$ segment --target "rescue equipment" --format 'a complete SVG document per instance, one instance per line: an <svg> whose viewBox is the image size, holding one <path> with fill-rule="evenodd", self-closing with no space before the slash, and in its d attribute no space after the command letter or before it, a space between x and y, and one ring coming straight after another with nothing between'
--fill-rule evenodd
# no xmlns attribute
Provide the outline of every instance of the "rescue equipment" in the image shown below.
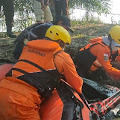
<svg viewBox="0 0 120 120"><path fill-rule="evenodd" d="M58 71L56 70L58 69L52 70L46 70L40 66L28 60L21 60L23 59L20 60L17 62L21 61L29 64L34 66L40 70L40 72L36 72L32 73L27 72L18 68L13 68L6 74L6 78L7 77L11 76L12 78L12 70L19 71L21 73L23 73L23 75L16 77L19 79L23 81L28 83L29 84L33 86L37 89L39 94L43 97L47 97L51 94L57 83L60 78L60 75Z"/></svg>
<svg viewBox="0 0 120 120"><path fill-rule="evenodd" d="M107 114L108 114L111 109L116 108L114 107L120 103L120 90L115 88L112 90L114 91L113 94L109 94L110 97L107 97L106 95L106 99L102 100L101 95L99 101L89 101L87 97L88 104L87 102L87 106L88 105L90 109L89 110L85 103L82 97L80 98L78 94L65 83L60 81L57 87L57 92L55 89L52 93L51 96L44 101L41 105L40 108L41 106L40 112L41 120L73 120L73 118L79 120L96 120L94 119L98 120L105 116ZM6 74L9 70L11 66L12 69L13 64L7 69L5 68L6 64L0 66L0 70L2 69L4 72L0 72L0 76L1 75L5 76L5 73L6 71ZM85 94L85 98L84 98L86 101L86 94L84 93ZM93 86L91 84L91 88L94 86L95 88L94 84ZM89 90L90 92L90 88L89 86ZM85 77L84 80L85 82ZM109 119L110 120L112 117ZM84 90L84 87L83 88Z"/></svg>

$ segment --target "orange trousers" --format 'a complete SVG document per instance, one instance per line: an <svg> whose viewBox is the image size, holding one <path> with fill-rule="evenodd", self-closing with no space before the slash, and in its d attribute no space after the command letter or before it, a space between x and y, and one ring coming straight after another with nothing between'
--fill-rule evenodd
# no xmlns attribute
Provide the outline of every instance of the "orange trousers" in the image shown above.
<svg viewBox="0 0 120 120"><path fill-rule="evenodd" d="M0 120L40 120L39 110L40 108L38 104L36 103L31 99L30 99L29 95L27 96L24 95L10 89L5 88L4 84L5 85L8 82L3 82L3 79L0 83ZM7 86L11 86L11 84L15 84L10 81L8 81L9 85ZM24 89L22 90L25 92L27 92ZM1 84L2 82L2 86ZM19 87L18 85L17 87Z"/></svg>

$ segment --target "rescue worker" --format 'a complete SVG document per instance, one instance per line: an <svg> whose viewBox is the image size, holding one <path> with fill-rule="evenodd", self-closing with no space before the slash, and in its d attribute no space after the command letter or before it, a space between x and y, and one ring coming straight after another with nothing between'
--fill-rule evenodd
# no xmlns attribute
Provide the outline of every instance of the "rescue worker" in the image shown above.
<svg viewBox="0 0 120 120"><path fill-rule="evenodd" d="M91 39L89 43L84 48L80 49L78 53L76 54L75 61L74 61L76 65L78 73L82 76L90 79L92 75L96 75L96 71L101 68L103 68L106 73L112 78L117 81L120 80L120 70L116 69L117 68L112 67L111 62L116 60L116 59L120 58L119 54L120 40L120 26L115 26L110 29L109 34L108 36L100 37ZM99 74L101 74L100 72Z"/></svg>
<svg viewBox="0 0 120 120"><path fill-rule="evenodd" d="M2 5L3 7L3 9L5 17L7 32L7 36L12 37L10 38L15 38L16 36L17 35L13 35L12 31L12 27L14 14L14 9L13 0L0 0L0 10Z"/></svg>
<svg viewBox="0 0 120 120"><path fill-rule="evenodd" d="M53 21L53 19L51 11L49 7L49 0L30 0L31 3L33 8L36 19L36 22L40 22L41 23L45 22L49 22Z"/></svg>
<svg viewBox="0 0 120 120"><path fill-rule="evenodd" d="M0 118L2 120L9 120L7 119L16 120L22 119L27 120L40 120L39 111L42 100L49 96L57 84L60 79L61 74L64 74L67 83L69 84L80 93L82 92L82 87L83 81L77 73L73 62L70 56L66 53L63 50L66 44L70 44L71 43L71 39L70 35L67 30L62 27L57 25L52 25L47 31L45 36L46 38L39 40L41 39L31 41L27 43L27 46L25 46L21 55L18 61L11 70L11 71L7 73L6 77L0 82Z"/></svg>
<svg viewBox="0 0 120 120"><path fill-rule="evenodd" d="M28 27L20 33L20 36L19 34L15 41L16 46L13 55L14 53L14 57L17 61L21 53L23 48L27 41L29 41L37 39L43 39L45 36L45 34L47 30L50 26L54 24L55 25L60 25L67 29L68 31L73 32L71 28L70 30L70 19L68 17L64 16L60 16L52 23L53 22L47 23L37 23L32 25Z"/></svg>

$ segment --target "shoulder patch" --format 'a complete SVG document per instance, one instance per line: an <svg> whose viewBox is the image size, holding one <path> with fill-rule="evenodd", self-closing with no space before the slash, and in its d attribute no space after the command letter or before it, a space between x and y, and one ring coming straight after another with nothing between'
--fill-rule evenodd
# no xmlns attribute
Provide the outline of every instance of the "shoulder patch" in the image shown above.
<svg viewBox="0 0 120 120"><path fill-rule="evenodd" d="M107 61L108 61L109 57L108 58L108 54L104 54L104 60Z"/></svg>

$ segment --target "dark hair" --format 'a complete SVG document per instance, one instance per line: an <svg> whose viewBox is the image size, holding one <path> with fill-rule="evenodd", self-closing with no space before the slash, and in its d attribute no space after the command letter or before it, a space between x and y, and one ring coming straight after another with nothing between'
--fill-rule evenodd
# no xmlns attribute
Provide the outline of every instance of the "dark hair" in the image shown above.
<svg viewBox="0 0 120 120"><path fill-rule="evenodd" d="M62 21L62 24L69 27L71 26L70 23L70 19L66 16L60 16L56 17L55 21L52 23L55 25L57 25L59 21Z"/></svg>

